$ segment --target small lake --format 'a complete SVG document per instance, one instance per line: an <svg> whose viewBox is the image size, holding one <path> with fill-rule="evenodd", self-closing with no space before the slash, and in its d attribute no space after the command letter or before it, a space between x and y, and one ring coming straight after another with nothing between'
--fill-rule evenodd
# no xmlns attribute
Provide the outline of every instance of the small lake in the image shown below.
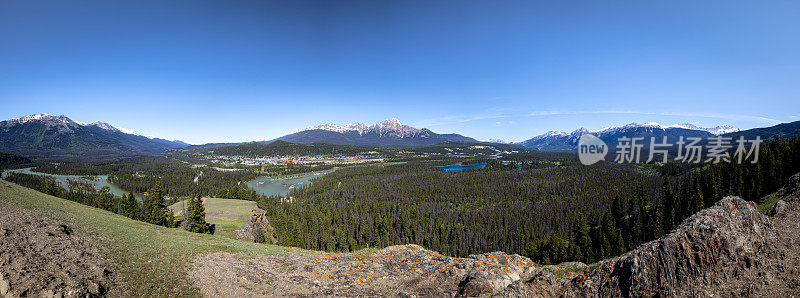
<svg viewBox="0 0 800 298"><path fill-rule="evenodd" d="M22 169L3 170L1 177L4 178L10 173L15 173L36 175L53 177L61 187L66 189L68 185L67 180L91 183L98 190L105 186L110 187L110 193L120 197L128 192L108 182L108 175L102 175L92 176L98 178L95 180L84 179L85 175L61 175L42 173L32 171L32 168L24 168ZM135 193L137 200L142 201L143 199L143 195Z"/></svg>
<svg viewBox="0 0 800 298"><path fill-rule="evenodd" d="M254 190L259 194L269 196L286 196L293 188L311 184L310 180L335 171L337 169L333 169L329 170L301 174L301 176L296 175L268 178L270 177L260 177L246 182L246 185L250 188Z"/></svg>
<svg viewBox="0 0 800 298"><path fill-rule="evenodd" d="M434 168L444 169L446 171L450 171L459 172L464 170L475 169L483 169L488 164L486 163L481 163L469 165L464 165L460 163L455 164L446 166L434 166Z"/></svg>

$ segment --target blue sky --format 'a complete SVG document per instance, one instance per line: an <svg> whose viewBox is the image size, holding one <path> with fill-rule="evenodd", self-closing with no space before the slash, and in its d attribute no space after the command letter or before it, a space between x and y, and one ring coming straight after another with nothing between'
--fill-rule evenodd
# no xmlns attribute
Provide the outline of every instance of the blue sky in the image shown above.
<svg viewBox="0 0 800 298"><path fill-rule="evenodd" d="M263 1L0 1L0 119L38 113L64 114L80 122L101 120L150 135L196 143L272 139L296 129L323 123L374 122L389 118L442 133L458 133L481 139L523 140L550 130L596 129L633 122L688 123L704 126L728 124L744 128L767 126L800 118L800 1Z"/></svg>

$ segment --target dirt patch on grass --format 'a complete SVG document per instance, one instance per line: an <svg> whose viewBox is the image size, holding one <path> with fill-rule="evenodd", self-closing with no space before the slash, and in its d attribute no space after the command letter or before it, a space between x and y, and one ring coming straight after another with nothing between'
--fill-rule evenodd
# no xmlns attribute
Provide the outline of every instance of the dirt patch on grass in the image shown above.
<svg viewBox="0 0 800 298"><path fill-rule="evenodd" d="M101 257L98 251L86 237L77 235L69 225L49 219L32 211L12 207L4 204L0 204L0 297L45 297L52 296L83 297L89 295L105 295L108 291L111 272L108 268L108 262Z"/></svg>

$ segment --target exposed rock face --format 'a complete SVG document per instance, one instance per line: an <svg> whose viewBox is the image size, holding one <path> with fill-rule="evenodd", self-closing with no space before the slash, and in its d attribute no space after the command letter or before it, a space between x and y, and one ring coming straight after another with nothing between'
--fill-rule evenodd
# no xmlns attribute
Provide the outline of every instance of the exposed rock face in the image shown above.
<svg viewBox="0 0 800 298"><path fill-rule="evenodd" d="M502 291L511 284L524 278L532 276L536 269L530 259L517 255L508 255L502 252L495 252L478 255L470 255L467 259L472 259L474 264L480 264L477 268L469 270L460 284L460 289L459 294L466 296L477 296L481 294L490 294Z"/></svg>
<svg viewBox="0 0 800 298"><path fill-rule="evenodd" d="M531 260L525 257L496 252L470 256L466 258L452 258L411 244L393 246L378 250L336 254L323 253L292 256L263 256L251 258L227 253L216 253L198 258L189 275L205 296L272 296L276 295L291 296L389 296L412 297L449 296L477 296L498 293L515 282L527 280L538 270Z"/></svg>
<svg viewBox="0 0 800 298"><path fill-rule="evenodd" d="M776 254L772 244L777 236L770 220L759 212L755 204L738 198L729 197L720 201L711 208L706 209L685 220L673 233L655 241L649 242L620 257L602 262L596 272L596 286L586 288L601 295L644 296L664 294L690 295L703 290L699 285L708 285L716 283L724 283L737 278L742 270L762 271L766 265L775 265L765 259Z"/></svg>
<svg viewBox="0 0 800 298"><path fill-rule="evenodd" d="M690 217L671 233L657 240L646 243L632 251L618 257L602 261L592 269L581 272L578 276L566 278L543 272L530 280L513 285L500 295L511 296L613 296L617 297L668 296L706 296L773 295L780 296L800 294L800 260L793 243L797 241L799 224L797 218L776 218L776 222L758 212L756 204L734 197L726 197L713 206Z"/></svg>
<svg viewBox="0 0 800 298"><path fill-rule="evenodd" d="M783 214L786 211L787 207L787 203L783 200L781 200L777 202L769 212L768 214L771 216L779 215Z"/></svg>

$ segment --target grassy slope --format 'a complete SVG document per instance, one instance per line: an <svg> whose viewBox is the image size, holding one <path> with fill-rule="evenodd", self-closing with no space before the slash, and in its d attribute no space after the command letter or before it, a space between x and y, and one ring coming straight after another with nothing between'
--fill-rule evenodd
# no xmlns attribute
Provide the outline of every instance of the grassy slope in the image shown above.
<svg viewBox="0 0 800 298"><path fill-rule="evenodd" d="M769 195L763 198L761 203L758 206L758 210L762 213L766 214L769 210L771 210L776 203L781 200L786 199L786 197L780 195L776 192Z"/></svg>
<svg viewBox="0 0 800 298"><path fill-rule="evenodd" d="M50 196L4 181L0 179L0 204L7 204L37 211L44 215L70 224L74 230L91 238L104 252L105 256L113 261L114 280L119 283L112 286L112 295L117 296L146 296L150 297L199 296L199 291L188 279L186 271L192 258L196 255L219 251L253 254L284 254L315 253L308 251L271 245L263 245L244 242L221 236L191 233L177 229L166 228L132 220L109 212Z"/></svg>
<svg viewBox="0 0 800 298"><path fill-rule="evenodd" d="M216 234L222 236L232 238L236 238L235 231L248 224L249 218L253 209L258 209L256 202L243 200L215 198L204 198L204 204L206 215L206 222L216 224ZM183 206L184 202L178 202L169 207L177 216L179 212L183 212Z"/></svg>
<svg viewBox="0 0 800 298"><path fill-rule="evenodd" d="M790 184L787 184L777 191L761 199L758 208L760 212L765 213L771 210L776 203L781 200L785 200L792 197L800 197L800 189L797 189L797 187Z"/></svg>

